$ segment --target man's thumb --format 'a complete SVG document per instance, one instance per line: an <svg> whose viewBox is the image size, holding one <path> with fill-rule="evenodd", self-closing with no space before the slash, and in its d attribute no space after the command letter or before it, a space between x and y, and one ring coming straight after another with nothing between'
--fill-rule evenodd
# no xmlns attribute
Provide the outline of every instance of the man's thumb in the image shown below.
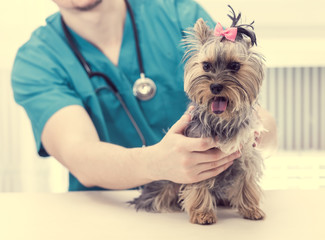
<svg viewBox="0 0 325 240"><path fill-rule="evenodd" d="M191 120L190 109L189 110L185 112L181 118L171 127L170 131L174 133L183 134L184 130L187 126Z"/></svg>

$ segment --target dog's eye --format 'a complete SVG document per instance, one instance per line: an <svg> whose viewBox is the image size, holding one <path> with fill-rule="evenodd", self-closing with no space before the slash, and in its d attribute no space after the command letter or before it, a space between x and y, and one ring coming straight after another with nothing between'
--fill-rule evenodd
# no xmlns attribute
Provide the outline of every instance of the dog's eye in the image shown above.
<svg viewBox="0 0 325 240"><path fill-rule="evenodd" d="M235 72L239 71L240 67L240 63L238 62L230 62L229 64L228 62L227 69L228 69Z"/></svg>
<svg viewBox="0 0 325 240"><path fill-rule="evenodd" d="M211 71L212 70L212 66L211 63L207 62L203 62L202 65L204 71L207 72Z"/></svg>

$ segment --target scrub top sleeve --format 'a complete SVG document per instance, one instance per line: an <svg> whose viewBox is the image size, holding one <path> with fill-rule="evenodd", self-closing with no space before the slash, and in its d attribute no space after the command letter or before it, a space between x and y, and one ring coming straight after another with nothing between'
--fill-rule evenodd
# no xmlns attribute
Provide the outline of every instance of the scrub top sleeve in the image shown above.
<svg viewBox="0 0 325 240"><path fill-rule="evenodd" d="M196 2L192 0L176 0L176 8L178 12L179 23L183 31L194 26L194 25L199 18L203 18L204 22L205 20L209 26L212 30L215 26L215 22L211 17L203 8L203 7Z"/></svg>
<svg viewBox="0 0 325 240"><path fill-rule="evenodd" d="M82 100L78 97L76 93L69 85L63 69L59 67L60 65L53 60L46 53L46 51L41 51L42 48L28 47L28 45L22 47L18 52L15 60L12 72L12 86L16 102L24 108L31 121L32 126L38 152L40 156L48 156L45 150L42 146L41 139L41 135L44 127L49 118L57 111L69 105L78 105L83 106Z"/></svg>

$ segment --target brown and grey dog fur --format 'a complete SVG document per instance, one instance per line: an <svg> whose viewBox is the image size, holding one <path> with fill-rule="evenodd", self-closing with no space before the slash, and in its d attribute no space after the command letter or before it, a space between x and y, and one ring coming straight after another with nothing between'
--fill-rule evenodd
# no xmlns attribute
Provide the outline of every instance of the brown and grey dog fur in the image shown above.
<svg viewBox="0 0 325 240"><path fill-rule="evenodd" d="M132 201L137 210L141 209L152 212L186 211L190 217L190 222L200 224L214 224L217 220L216 210L218 205L226 205L237 209L244 218L255 220L263 219L265 215L259 206L261 194L261 189L258 184L262 174L263 159L258 151L252 146L255 140L255 134L264 130L256 111L257 102L264 74L264 61L262 56L255 51L256 38L251 24L238 25L240 13L237 17L231 6L232 16L228 15L233 21L232 26L238 29L236 40L233 42L221 36L215 36L213 32L202 19L198 20L193 29L187 32L187 37L183 40L187 48L184 81L184 88L194 107L191 112L192 120L185 131L185 135L191 137L210 137L217 140L215 146L222 151L229 154L241 148L241 157L235 160L232 166L222 173L215 177L198 183L188 184L178 184L168 181L158 181L145 185L140 196ZM220 110L220 104L227 107Z"/></svg>

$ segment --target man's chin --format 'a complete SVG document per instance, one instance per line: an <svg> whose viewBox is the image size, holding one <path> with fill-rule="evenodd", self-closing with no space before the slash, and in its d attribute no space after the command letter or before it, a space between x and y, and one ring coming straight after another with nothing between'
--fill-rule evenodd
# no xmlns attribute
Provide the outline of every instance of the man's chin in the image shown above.
<svg viewBox="0 0 325 240"><path fill-rule="evenodd" d="M93 9L99 5L102 1L103 0L96 0L92 1L93 2L87 4L87 5L81 6L77 6L74 8L80 11L88 11Z"/></svg>

